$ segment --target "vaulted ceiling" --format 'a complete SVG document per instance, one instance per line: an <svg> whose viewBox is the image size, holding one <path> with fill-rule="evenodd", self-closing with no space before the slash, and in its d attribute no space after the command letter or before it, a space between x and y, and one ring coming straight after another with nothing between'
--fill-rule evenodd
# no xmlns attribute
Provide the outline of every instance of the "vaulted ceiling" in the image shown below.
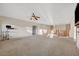
<svg viewBox="0 0 79 59"><path fill-rule="evenodd" d="M66 24L70 23L71 19L74 19L74 15L76 6L76 3L0 3L0 16L3 16L15 18L21 20L32 21L30 19L32 15L33 11L35 14L36 15L40 17L41 18L37 21L34 21L38 23L51 25L56 24Z"/></svg>

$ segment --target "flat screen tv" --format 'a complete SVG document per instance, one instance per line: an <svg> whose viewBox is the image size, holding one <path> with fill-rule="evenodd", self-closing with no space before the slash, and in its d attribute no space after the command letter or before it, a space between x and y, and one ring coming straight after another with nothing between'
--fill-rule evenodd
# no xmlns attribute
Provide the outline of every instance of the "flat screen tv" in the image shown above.
<svg viewBox="0 0 79 59"><path fill-rule="evenodd" d="M8 29L11 29L11 26L10 25L6 25L7 30Z"/></svg>
<svg viewBox="0 0 79 59"><path fill-rule="evenodd" d="M75 10L75 25L79 20L79 4L78 2Z"/></svg>

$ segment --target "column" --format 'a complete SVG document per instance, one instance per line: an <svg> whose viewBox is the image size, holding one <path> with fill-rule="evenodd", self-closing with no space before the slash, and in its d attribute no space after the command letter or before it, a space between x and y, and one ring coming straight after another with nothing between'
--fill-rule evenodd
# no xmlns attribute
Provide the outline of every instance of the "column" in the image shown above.
<svg viewBox="0 0 79 59"><path fill-rule="evenodd" d="M32 35L36 35L37 29L37 27L36 26L32 26Z"/></svg>

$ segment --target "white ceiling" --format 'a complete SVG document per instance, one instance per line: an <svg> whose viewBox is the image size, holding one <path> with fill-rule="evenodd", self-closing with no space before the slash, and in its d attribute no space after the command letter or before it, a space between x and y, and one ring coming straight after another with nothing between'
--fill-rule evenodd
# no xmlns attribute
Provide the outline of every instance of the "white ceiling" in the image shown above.
<svg viewBox="0 0 79 59"><path fill-rule="evenodd" d="M71 19L74 18L74 14L76 5L75 3L7 3L9 4L6 3L2 4L4 3L1 4L0 2L0 16L5 16L15 18L22 20L32 21L30 19L32 15L33 11L34 11L37 16L40 16L40 19L37 21L36 22L43 24L53 25L54 24L66 24L70 23Z"/></svg>

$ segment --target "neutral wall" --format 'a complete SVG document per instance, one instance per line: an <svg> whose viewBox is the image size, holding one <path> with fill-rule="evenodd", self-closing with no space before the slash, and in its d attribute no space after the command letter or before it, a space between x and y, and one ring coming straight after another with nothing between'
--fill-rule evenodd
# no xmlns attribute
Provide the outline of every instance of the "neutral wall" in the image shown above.
<svg viewBox="0 0 79 59"><path fill-rule="evenodd" d="M77 28L77 42L76 40L77 44L77 48L79 49L79 28Z"/></svg>
<svg viewBox="0 0 79 59"><path fill-rule="evenodd" d="M6 25L8 24L12 25L15 29L14 30L10 30L10 32L9 33L11 38L25 37L33 35L32 34L32 26L36 25L37 27L42 28L48 28L48 25L45 25L37 23L26 21L13 18L5 17L0 17L0 19L4 20L2 22L2 31L5 32L6 30Z"/></svg>
<svg viewBox="0 0 79 59"><path fill-rule="evenodd" d="M77 28L78 27L74 26L74 40L76 43L77 39Z"/></svg>
<svg viewBox="0 0 79 59"><path fill-rule="evenodd" d="M2 22L0 18L0 40L1 40L2 28Z"/></svg>
<svg viewBox="0 0 79 59"><path fill-rule="evenodd" d="M75 38L74 34L76 33L74 33L75 21L74 19L71 19L70 26L70 34L69 34L72 39L73 37L74 42L75 41L74 36Z"/></svg>
<svg viewBox="0 0 79 59"><path fill-rule="evenodd" d="M8 30L9 32L9 38L18 38L30 36L32 35L31 28L30 27L26 28L27 27L22 27L16 26L16 28L14 29ZM5 32L7 31L6 26L8 24L2 24L2 32L6 34ZM10 23L10 25L11 25L11 24Z"/></svg>
<svg viewBox="0 0 79 59"><path fill-rule="evenodd" d="M2 27L1 29L1 23L0 26L0 34L1 36L1 31Z"/></svg>

